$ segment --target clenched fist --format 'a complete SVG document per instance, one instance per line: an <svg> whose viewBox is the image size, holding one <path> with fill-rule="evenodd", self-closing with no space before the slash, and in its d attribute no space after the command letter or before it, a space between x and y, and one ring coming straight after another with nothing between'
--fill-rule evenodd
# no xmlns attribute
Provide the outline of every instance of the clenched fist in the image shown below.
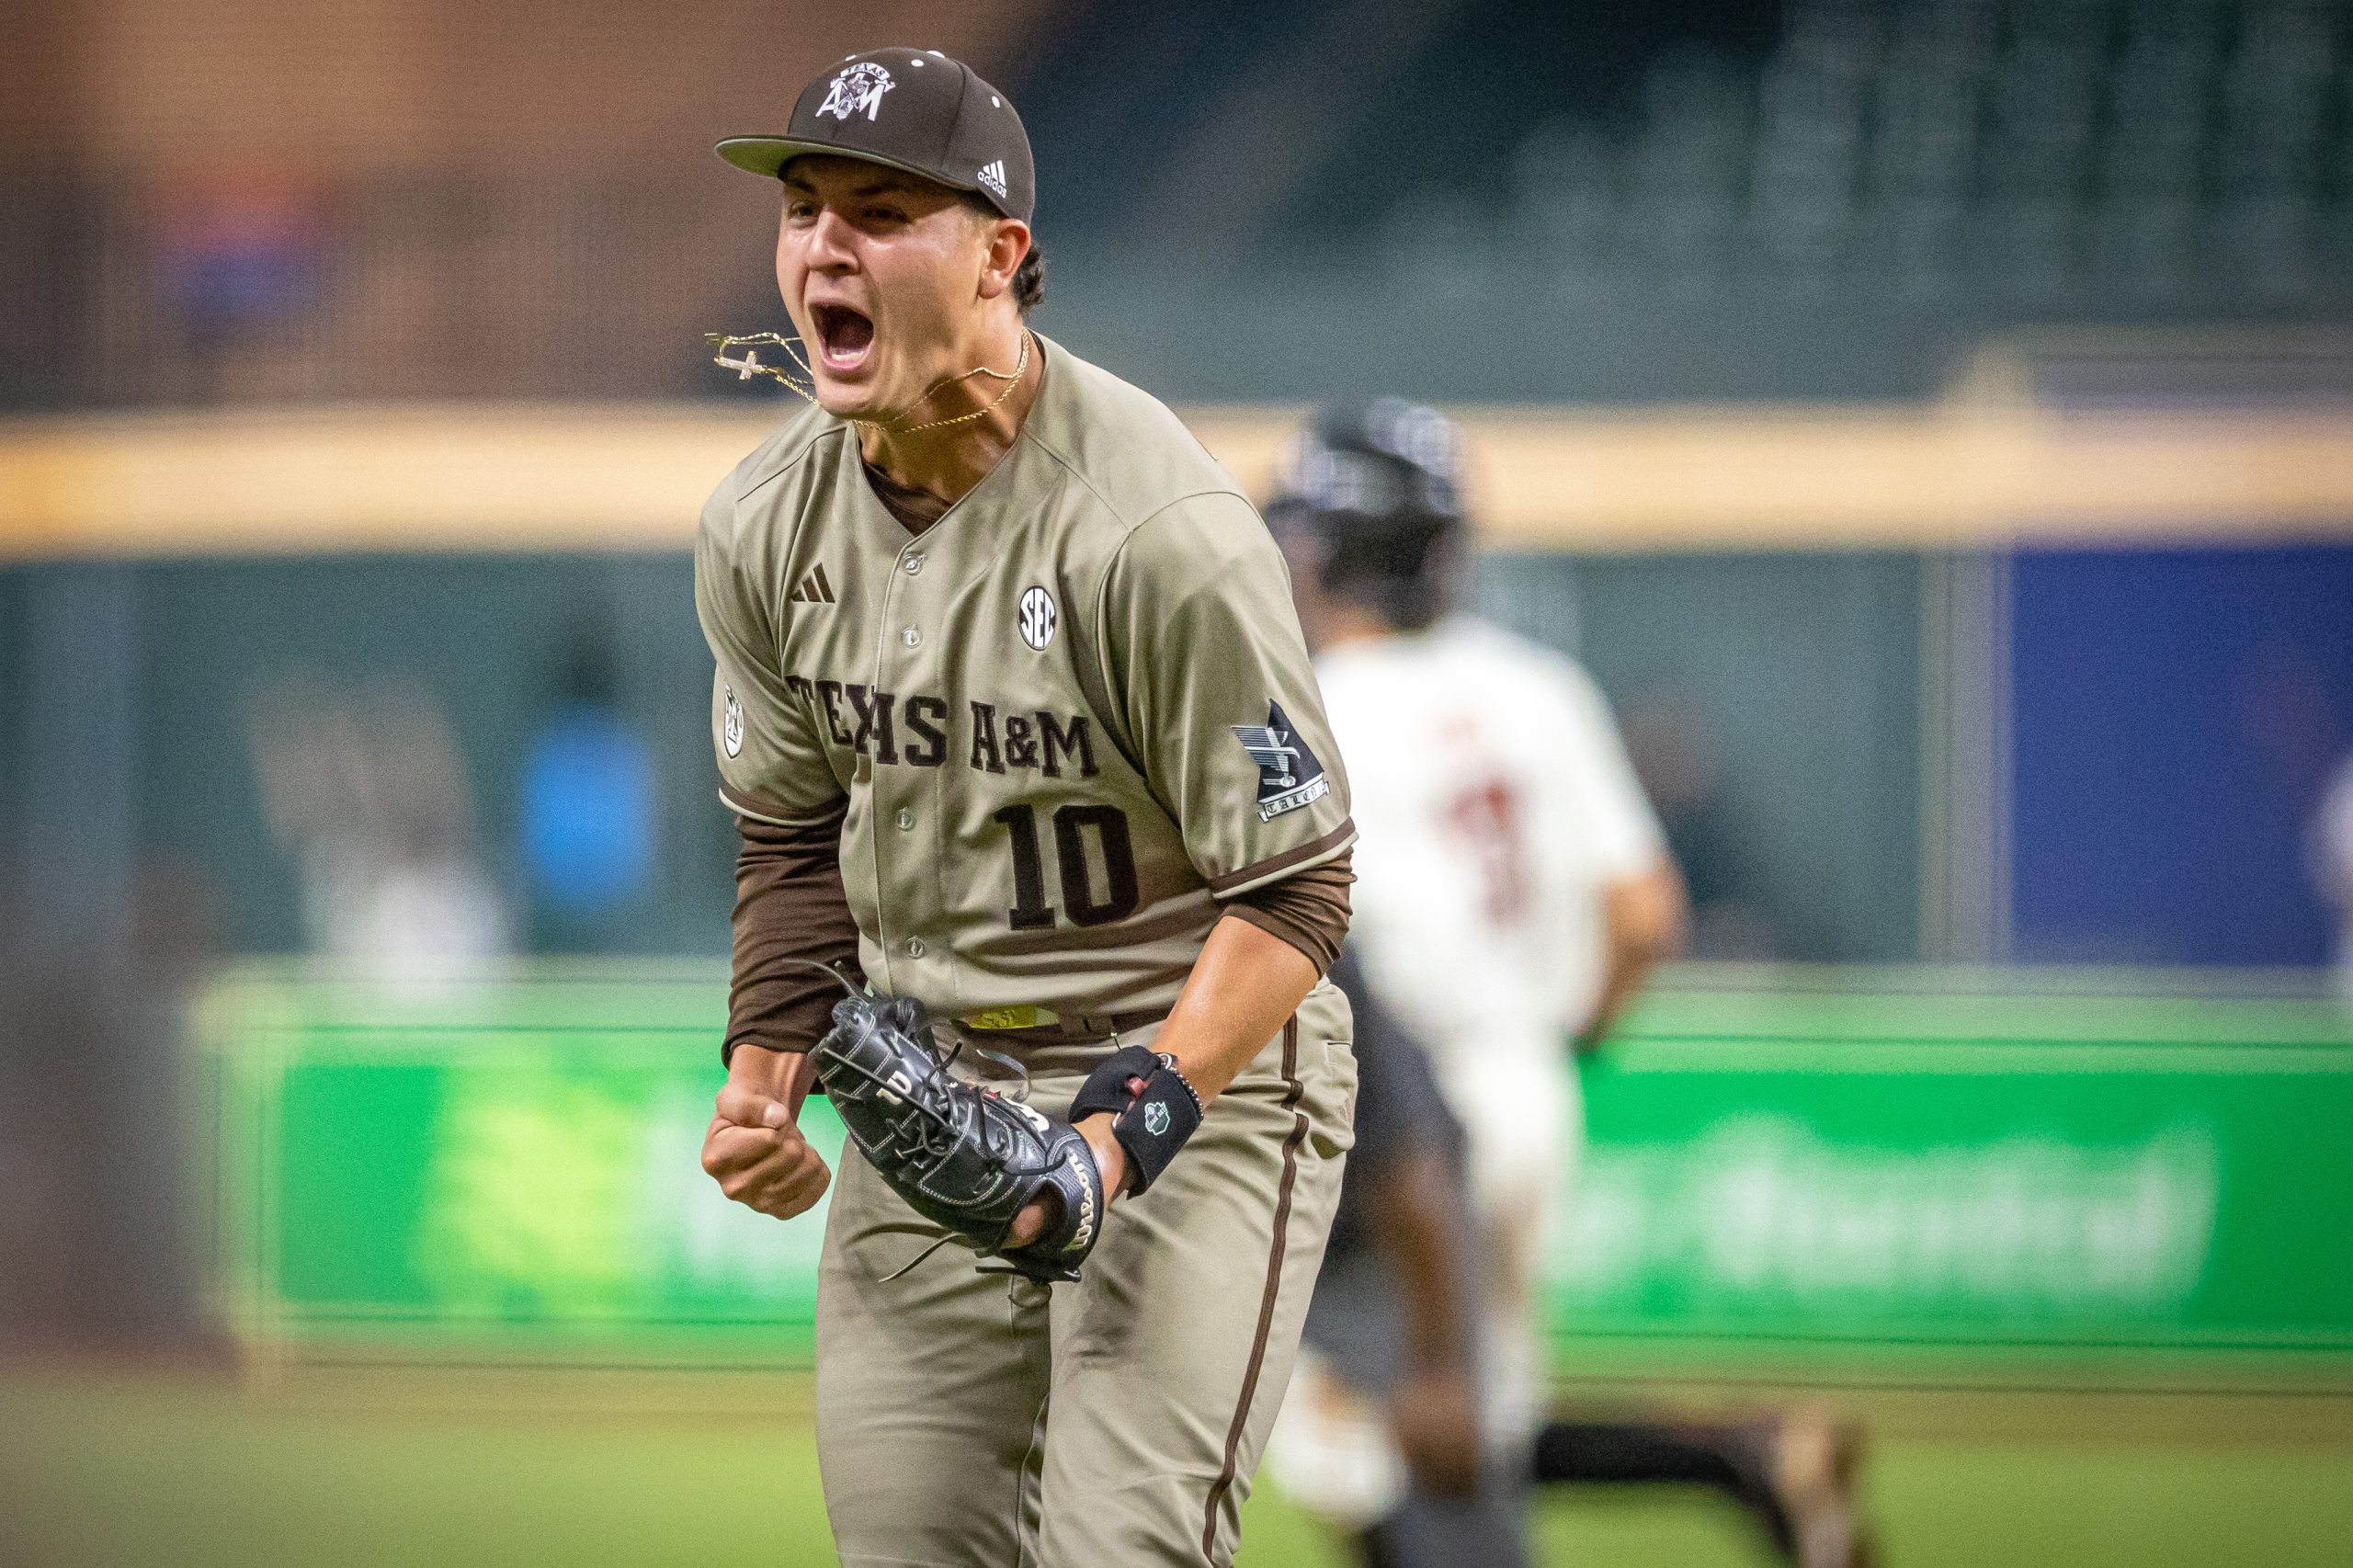
<svg viewBox="0 0 2353 1568"><path fill-rule="evenodd" d="M796 1128L797 1110L808 1081L803 1059L742 1045L735 1051L727 1085L721 1090L702 1150L701 1165L729 1199L779 1220L791 1219L810 1210L829 1187L829 1167Z"/></svg>

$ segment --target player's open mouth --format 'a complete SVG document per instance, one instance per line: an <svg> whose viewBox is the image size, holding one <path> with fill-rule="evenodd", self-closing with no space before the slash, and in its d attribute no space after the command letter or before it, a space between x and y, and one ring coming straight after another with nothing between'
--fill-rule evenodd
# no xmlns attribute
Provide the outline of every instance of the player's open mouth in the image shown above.
<svg viewBox="0 0 2353 1568"><path fill-rule="evenodd" d="M850 306L828 303L812 306L812 321L817 331L820 359L826 369L842 372L854 370L866 361L872 347L875 333L871 319Z"/></svg>

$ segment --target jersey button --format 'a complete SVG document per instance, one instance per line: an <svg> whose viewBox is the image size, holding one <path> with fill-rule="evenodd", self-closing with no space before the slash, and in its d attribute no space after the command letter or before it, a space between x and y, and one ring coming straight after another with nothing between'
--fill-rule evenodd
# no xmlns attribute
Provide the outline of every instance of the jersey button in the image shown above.
<svg viewBox="0 0 2353 1568"><path fill-rule="evenodd" d="M902 807L895 814L896 826L903 831L912 830L915 822L915 814L911 809Z"/></svg>
<svg viewBox="0 0 2353 1568"><path fill-rule="evenodd" d="M920 554L911 554L904 558L904 569L907 575L914 576L919 574L925 563L925 557Z"/></svg>
<svg viewBox="0 0 2353 1568"><path fill-rule="evenodd" d="M918 630L911 627L902 631L902 641L907 647L912 648L918 646L921 641L921 635Z"/></svg>
<svg viewBox="0 0 2353 1568"><path fill-rule="evenodd" d="M926 949L923 941L918 937L911 937L906 941L904 950L909 958L919 959L925 955Z"/></svg>

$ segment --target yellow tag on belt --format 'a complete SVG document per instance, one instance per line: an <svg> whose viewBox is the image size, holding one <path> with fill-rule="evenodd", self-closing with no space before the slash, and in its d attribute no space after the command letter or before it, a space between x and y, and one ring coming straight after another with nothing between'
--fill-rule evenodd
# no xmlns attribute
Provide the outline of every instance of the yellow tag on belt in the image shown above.
<svg viewBox="0 0 2353 1568"><path fill-rule="evenodd" d="M969 1028L986 1030L1030 1028L1059 1022L1059 1015L1050 1009L1025 1005L988 1009L966 1015L961 1021Z"/></svg>

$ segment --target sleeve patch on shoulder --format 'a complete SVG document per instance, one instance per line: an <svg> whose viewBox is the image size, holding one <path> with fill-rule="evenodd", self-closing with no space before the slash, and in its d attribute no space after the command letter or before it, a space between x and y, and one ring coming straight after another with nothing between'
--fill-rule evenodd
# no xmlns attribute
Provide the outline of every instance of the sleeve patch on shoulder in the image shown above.
<svg viewBox="0 0 2353 1568"><path fill-rule="evenodd" d="M1270 701L1267 720L1264 725L1231 725L1234 736L1260 770L1256 801L1258 814L1263 822L1316 801L1328 792L1329 782L1322 764L1292 726L1278 703Z"/></svg>

